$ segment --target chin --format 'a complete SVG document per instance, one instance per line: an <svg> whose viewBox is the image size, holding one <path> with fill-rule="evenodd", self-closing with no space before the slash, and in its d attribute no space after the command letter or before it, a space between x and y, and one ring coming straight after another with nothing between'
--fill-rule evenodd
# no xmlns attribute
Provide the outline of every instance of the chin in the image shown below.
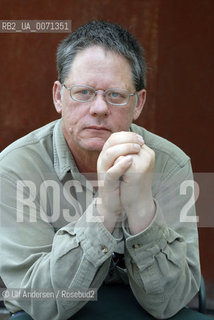
<svg viewBox="0 0 214 320"><path fill-rule="evenodd" d="M86 151L91 152L99 152L99 154L102 150L104 143L101 145L87 146L83 149Z"/></svg>
<svg viewBox="0 0 214 320"><path fill-rule="evenodd" d="M95 152L101 152L104 144L105 144L106 140L100 139L96 141L91 141L85 142L81 144L82 149L86 150L84 151Z"/></svg>

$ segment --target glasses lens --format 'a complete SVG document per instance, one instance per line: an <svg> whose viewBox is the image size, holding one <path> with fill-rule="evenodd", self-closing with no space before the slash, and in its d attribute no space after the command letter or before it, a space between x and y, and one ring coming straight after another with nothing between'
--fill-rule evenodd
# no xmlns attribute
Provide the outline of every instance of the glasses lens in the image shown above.
<svg viewBox="0 0 214 320"><path fill-rule="evenodd" d="M129 93L128 91L121 89L111 89L106 91L106 99L110 104L117 105L124 105L128 103L130 94Z"/></svg>
<svg viewBox="0 0 214 320"><path fill-rule="evenodd" d="M71 97L75 100L81 102L85 102L91 100L92 100L95 95L95 93L94 89L86 86L73 86L71 89Z"/></svg>

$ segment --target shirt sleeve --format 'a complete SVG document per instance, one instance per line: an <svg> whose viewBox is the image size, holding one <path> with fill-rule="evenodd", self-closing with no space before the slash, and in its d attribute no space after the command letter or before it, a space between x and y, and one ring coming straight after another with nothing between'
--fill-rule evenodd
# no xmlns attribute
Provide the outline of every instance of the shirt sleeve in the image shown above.
<svg viewBox="0 0 214 320"><path fill-rule="evenodd" d="M184 167L175 170L170 176L160 181L158 190L154 193L154 199L156 206L156 214L151 224L143 231L136 235L131 235L127 227L123 227L126 244L125 258L130 284L134 294L140 305L151 314L158 319L162 319L171 317L187 304L192 299L199 289L200 283L200 269L197 226L196 221L194 201L192 201L193 191L193 179L190 161L188 161ZM190 190L184 189L189 192L180 192L184 181L187 181L187 185L191 186ZM182 222L181 219L187 215L193 222Z"/></svg>
<svg viewBox="0 0 214 320"><path fill-rule="evenodd" d="M1 258L0 271L3 280L8 288L21 288L31 290L44 290L55 292L62 289L66 290L79 289L80 291L89 288L99 288L107 274L109 267L111 256L116 245L117 241L107 230L97 216L98 222L87 222L87 217L92 215L95 208L94 202L92 202L80 219L75 223L70 223L59 229L56 233L52 225L39 214L40 206L35 195L25 192L25 197L34 199L31 206L23 206L19 203L20 199L17 195L17 182L10 177L3 175L1 178L0 207L1 212L0 229ZM21 309L25 311L36 320L46 319L59 320L68 319L81 308L87 302L76 299L61 299L60 298L48 299L47 303L43 303L38 299L9 299L5 302L7 307L11 312L15 312Z"/></svg>

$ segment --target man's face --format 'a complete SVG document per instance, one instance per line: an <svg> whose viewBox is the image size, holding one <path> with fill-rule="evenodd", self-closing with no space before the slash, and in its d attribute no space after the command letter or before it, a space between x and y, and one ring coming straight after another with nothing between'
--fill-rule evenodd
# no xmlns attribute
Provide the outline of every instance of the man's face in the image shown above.
<svg viewBox="0 0 214 320"><path fill-rule="evenodd" d="M62 98L60 95L61 84L56 80L53 90L55 106L57 110L62 116L63 133L72 152L80 150L100 152L105 142L112 133L120 131L128 131L130 125L133 119L137 119L142 109L145 99L145 89L138 93L139 100L136 107L136 96L131 96L128 104L124 106L116 106L108 104L105 100L104 96L99 92L93 101L82 103L74 101L70 96L70 92L64 88ZM64 84L68 87L75 85L87 85L92 87L96 90L105 90L111 88L119 88L128 90L132 93L136 91L133 83L131 69L127 60L123 57L111 51L107 51L100 47L95 46L86 49L77 54L74 60L69 74Z"/></svg>

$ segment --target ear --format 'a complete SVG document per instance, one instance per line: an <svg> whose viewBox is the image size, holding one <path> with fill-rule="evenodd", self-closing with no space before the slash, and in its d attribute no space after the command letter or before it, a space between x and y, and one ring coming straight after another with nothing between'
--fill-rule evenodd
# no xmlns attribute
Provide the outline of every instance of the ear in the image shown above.
<svg viewBox="0 0 214 320"><path fill-rule="evenodd" d="M133 120L137 120L141 113L143 109L144 105L146 101L146 91L147 90L143 89L137 93L138 97L137 103L135 107L133 116Z"/></svg>
<svg viewBox="0 0 214 320"><path fill-rule="evenodd" d="M61 114L62 110L62 98L61 93L62 85L59 81L55 81L54 83L52 92L53 96L53 100L55 107L56 111Z"/></svg>

